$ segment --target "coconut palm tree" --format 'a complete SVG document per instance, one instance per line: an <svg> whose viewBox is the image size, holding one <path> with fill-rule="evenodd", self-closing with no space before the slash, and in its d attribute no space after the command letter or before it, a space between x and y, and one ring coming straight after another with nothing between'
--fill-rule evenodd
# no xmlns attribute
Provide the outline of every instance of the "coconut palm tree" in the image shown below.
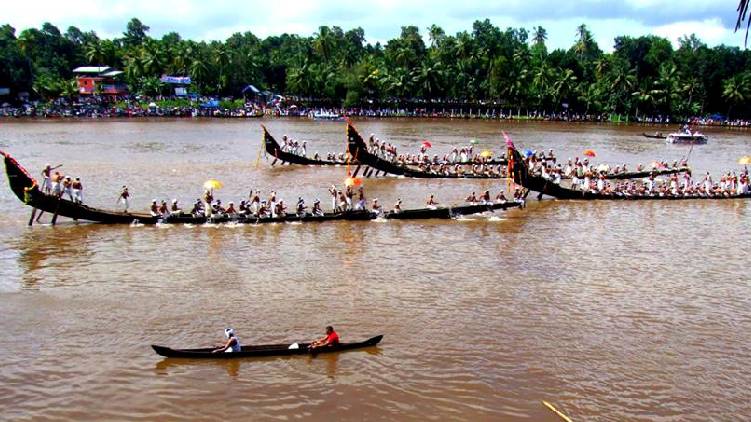
<svg viewBox="0 0 751 422"><path fill-rule="evenodd" d="M751 18L748 17L749 5L749 0L739 0L739 4L737 8L738 16L736 24L735 31L741 28L744 21L746 21L746 29L745 44L747 44L748 38L749 27L751 26Z"/></svg>
<svg viewBox="0 0 751 422"><path fill-rule="evenodd" d="M722 94L723 98L727 100L729 105L728 108L728 119L730 119L730 115L733 105L744 103L749 96L749 91L747 87L748 81L738 75L736 75L723 81L723 90Z"/></svg>
<svg viewBox="0 0 751 422"><path fill-rule="evenodd" d="M542 26L538 26L533 30L534 32L534 36L533 34L532 40L535 45L539 45L544 44L547 39L548 39L547 32Z"/></svg>
<svg viewBox="0 0 751 422"><path fill-rule="evenodd" d="M101 43L97 40L95 40L90 42L85 45L85 56L89 63L99 66L103 65L104 61L104 52Z"/></svg>

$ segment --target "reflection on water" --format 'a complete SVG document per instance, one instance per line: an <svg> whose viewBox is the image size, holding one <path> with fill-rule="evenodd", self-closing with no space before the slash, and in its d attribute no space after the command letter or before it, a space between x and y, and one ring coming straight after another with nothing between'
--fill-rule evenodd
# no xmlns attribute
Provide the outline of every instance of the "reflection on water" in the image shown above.
<svg viewBox="0 0 751 422"><path fill-rule="evenodd" d="M0 314L4 315L0 339L0 405L5 419L157 420L253 413L255 419L345 419L558 420L539 403L547 399L576 420L739 420L751 418L746 402L751 324L751 290L746 272L750 214L748 201L583 202L529 201L528 208L454 221L404 221L301 224L135 227L71 223L25 227L30 213L6 187L0 190L0 205L6 211L0 222ZM344 179L345 168L271 167L265 159L255 168L262 133L254 121L142 121L78 123L2 123L0 131L4 147L35 175L46 162L63 162L65 171L83 178L87 202L112 209L120 186L130 185L135 208L145 208L151 199L178 199L186 206L200 196L203 181L213 176L226 184L217 194L224 201L244 199L250 189L276 190L285 202L319 197L327 206L327 187ZM526 124L500 122L518 144L535 149L553 147L566 159L592 147L603 161L617 164L679 159L689 150L640 137L642 126ZM219 361L160 359L147 345L194 347L232 325L247 344L263 344L318 337L326 325L334 325L344 341L359 341L383 333L386 340L377 348L330 355ZM405 152L429 137L437 153L475 137L479 148L500 149L499 122L390 120L356 122L359 130L395 142ZM500 181L378 179L365 180L366 196L388 205L401 196L407 208L421 206L431 192L444 204L458 203L470 192L504 187ZM747 132L710 131L711 143L690 152L695 174L730 169L747 148ZM344 125L276 120L266 122L271 133L309 140L310 150L323 153L343 150Z"/></svg>

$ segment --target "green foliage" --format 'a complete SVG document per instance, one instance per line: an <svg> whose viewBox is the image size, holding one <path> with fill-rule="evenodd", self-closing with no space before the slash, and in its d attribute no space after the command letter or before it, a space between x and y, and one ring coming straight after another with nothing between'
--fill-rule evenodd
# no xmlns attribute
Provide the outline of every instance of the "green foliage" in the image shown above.
<svg viewBox="0 0 751 422"><path fill-rule="evenodd" d="M431 104L447 108L458 102L487 103L515 109L520 115L524 110L562 111L564 102L572 113L610 113L629 116L651 114L681 116L702 113L734 111L738 115L749 116L751 52L724 46L710 48L693 34L682 37L676 50L667 39L654 36L616 37L613 53L604 53L585 24L575 29L575 43L568 49L548 50L546 28L499 28L486 19L474 22L470 30L449 35L437 24L423 29L404 25L399 36L382 44L366 44L363 28L345 30L336 26L322 26L311 36L283 34L260 39L250 32L236 33L224 41L199 42L186 40L173 31L156 40L149 35L149 27L135 18L128 22L121 38L107 40L72 26L64 33L47 22L39 29L24 29L18 36L10 25L0 26L0 86L9 86L15 91L28 90L43 98L71 95L65 84L72 79L71 69L83 65L104 65L122 68L131 92L147 95L169 94L171 90L158 80L162 74L191 76L193 90L202 94L239 97L241 89L248 84L320 104L355 106L390 104Z"/></svg>

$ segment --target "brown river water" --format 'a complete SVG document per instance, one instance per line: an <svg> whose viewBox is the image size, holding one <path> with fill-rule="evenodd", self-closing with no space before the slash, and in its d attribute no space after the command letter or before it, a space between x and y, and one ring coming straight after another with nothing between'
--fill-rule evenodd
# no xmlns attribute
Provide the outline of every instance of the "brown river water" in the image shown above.
<svg viewBox="0 0 751 422"><path fill-rule="evenodd" d="M77 224L64 218L57 226L25 224L31 212L3 185L0 189L0 322L0 420L160 420L221 418L239 420L560 420L540 403L547 399L576 421L661 421L750 420L751 287L748 254L751 243L751 203L745 201L572 202L529 199L527 209L451 221L344 222L250 226L138 227ZM45 163L63 163L65 173L83 178L86 203L113 209L120 185L127 184L133 195L131 208L145 210L151 199L180 199L185 208L200 195L203 181L213 176L226 184L217 197L238 202L253 187L266 195L274 188L290 204L300 195L329 207L327 186L344 181L345 168L273 167L263 157L256 167L261 138L260 120L33 121L0 120L0 146L36 176ZM415 150L425 137L437 153L476 138L480 148L500 149L502 128L522 147L555 149L561 159L595 148L598 162L631 164L681 159L690 149L639 136L641 132L671 128L582 124L516 123L434 120L363 120L355 123L365 137L372 132L399 145L401 151ZM377 348L332 355L220 362L162 359L148 345L198 348L221 340L223 327L233 326L244 343L293 342L319 337L325 325L334 325L344 341L360 341L380 333L386 337ZM390 206L400 196L406 208L420 207L431 192L442 204L459 203L471 190L500 189L502 181L366 179L366 194ZM750 131L708 130L710 144L693 148L689 160L698 174L737 169L738 157L751 153ZM343 150L345 124L299 120L272 120L263 122L278 139L284 134L309 140L309 153Z"/></svg>

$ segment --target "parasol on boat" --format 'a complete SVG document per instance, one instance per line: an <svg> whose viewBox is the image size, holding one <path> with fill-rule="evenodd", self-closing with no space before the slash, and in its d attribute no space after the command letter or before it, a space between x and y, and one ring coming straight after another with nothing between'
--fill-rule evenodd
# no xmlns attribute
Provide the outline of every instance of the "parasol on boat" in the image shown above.
<svg viewBox="0 0 751 422"><path fill-rule="evenodd" d="M596 157L597 154L596 153L593 149L587 149L583 151L583 155L587 156L588 157Z"/></svg>
<svg viewBox="0 0 751 422"><path fill-rule="evenodd" d="M220 181L216 179L210 179L206 181L205 181L203 185L204 188L210 190L217 190L223 188L223 183Z"/></svg>
<svg viewBox="0 0 751 422"><path fill-rule="evenodd" d="M362 183L362 179L357 177L347 177L345 180L344 184L349 187L356 186L360 186Z"/></svg>

